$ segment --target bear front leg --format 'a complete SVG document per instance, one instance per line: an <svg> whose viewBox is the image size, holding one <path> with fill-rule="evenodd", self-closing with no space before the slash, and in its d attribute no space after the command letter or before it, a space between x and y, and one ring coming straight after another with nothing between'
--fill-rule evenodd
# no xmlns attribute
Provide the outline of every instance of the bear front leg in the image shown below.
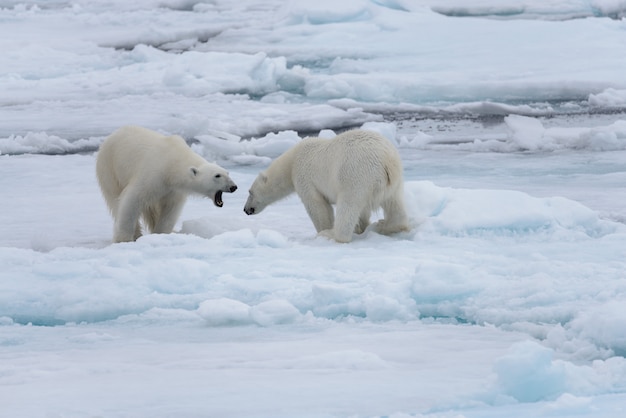
<svg viewBox="0 0 626 418"><path fill-rule="evenodd" d="M356 226L354 232L357 234L362 234L367 228L370 224L370 220L371 210L368 208L366 208L361 211L360 217L359 215L359 221Z"/></svg>
<svg viewBox="0 0 626 418"><path fill-rule="evenodd" d="M314 225L318 233L322 231L331 229L333 227L334 219L334 215L332 205L320 194L316 192L312 192L306 195L299 195L302 201L308 214Z"/></svg>
<svg viewBox="0 0 626 418"><path fill-rule="evenodd" d="M135 231L133 239L134 242L142 236L142 230L141 225L139 221L137 221L135 227Z"/></svg>
<svg viewBox="0 0 626 418"><path fill-rule="evenodd" d="M155 233L171 233L173 230L184 205L186 199L184 195L174 194L175 195L168 196L162 199L160 203L160 209L158 212L161 216L157 219L152 232Z"/></svg>
<svg viewBox="0 0 626 418"><path fill-rule="evenodd" d="M139 220L141 213L141 201L132 190L133 189L125 189L121 195L115 219L113 242L117 243L122 242L128 242L136 240L141 234L141 230Z"/></svg>

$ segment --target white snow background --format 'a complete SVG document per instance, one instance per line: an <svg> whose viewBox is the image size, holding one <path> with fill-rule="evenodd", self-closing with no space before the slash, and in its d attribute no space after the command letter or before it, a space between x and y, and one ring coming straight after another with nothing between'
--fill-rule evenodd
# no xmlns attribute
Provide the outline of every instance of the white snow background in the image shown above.
<svg viewBox="0 0 626 418"><path fill-rule="evenodd" d="M0 1L0 402L1 417L474 417L620 417L626 414L626 4L624 0L341 0L262 0L4 1ZM381 131L399 148L404 163L407 204L413 231L388 238L369 231L345 245L318 238L297 196L288 198L249 218L242 211L250 183L271 160L307 135L331 136L352 126ZM147 235L133 243L111 245L112 223L94 177L97 147L110 132L127 123L185 136L195 151L227 168L240 188L218 209L207 199L189 199L173 235Z"/></svg>

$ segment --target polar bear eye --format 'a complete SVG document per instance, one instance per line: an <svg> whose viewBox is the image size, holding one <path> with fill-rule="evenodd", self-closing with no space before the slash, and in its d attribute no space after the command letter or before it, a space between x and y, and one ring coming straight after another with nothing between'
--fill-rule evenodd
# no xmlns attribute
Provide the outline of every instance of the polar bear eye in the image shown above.
<svg viewBox="0 0 626 418"><path fill-rule="evenodd" d="M221 178L221 174L217 174L213 177L216 178Z"/></svg>

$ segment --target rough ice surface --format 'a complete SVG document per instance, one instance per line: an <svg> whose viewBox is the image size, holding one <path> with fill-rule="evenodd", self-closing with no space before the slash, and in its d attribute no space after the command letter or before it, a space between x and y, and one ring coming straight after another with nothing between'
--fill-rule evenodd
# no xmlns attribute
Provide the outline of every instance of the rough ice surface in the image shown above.
<svg viewBox="0 0 626 418"><path fill-rule="evenodd" d="M626 116L626 59L625 2L621 0L489 0L209 1L0 1L0 197L0 411L13 417L61 416L310 417L614 417L624 415L626 400ZM251 218L242 211L252 180L275 158L308 135L329 138L344 130L358 127L380 132L399 149L404 165L404 190L412 231L385 237L369 229L346 245L318 237L298 197L288 197ZM204 199L189 199L173 234L144 236L134 243L111 244L112 223L95 180L95 157L101 141L119 126L130 123L184 136L194 151L226 167L240 188L218 209Z"/></svg>

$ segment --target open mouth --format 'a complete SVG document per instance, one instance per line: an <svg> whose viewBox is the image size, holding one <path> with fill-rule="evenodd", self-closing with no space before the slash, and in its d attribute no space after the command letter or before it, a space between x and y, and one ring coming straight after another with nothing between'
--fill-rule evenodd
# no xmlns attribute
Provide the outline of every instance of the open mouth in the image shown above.
<svg viewBox="0 0 626 418"><path fill-rule="evenodd" d="M217 191L214 196L213 199L215 206L220 207L224 206L223 205L222 195L222 191Z"/></svg>
<svg viewBox="0 0 626 418"><path fill-rule="evenodd" d="M215 206L219 207L223 207L223 203L222 196L223 192L233 193L237 190L237 186L235 184L224 190L219 190L214 194L213 199Z"/></svg>

